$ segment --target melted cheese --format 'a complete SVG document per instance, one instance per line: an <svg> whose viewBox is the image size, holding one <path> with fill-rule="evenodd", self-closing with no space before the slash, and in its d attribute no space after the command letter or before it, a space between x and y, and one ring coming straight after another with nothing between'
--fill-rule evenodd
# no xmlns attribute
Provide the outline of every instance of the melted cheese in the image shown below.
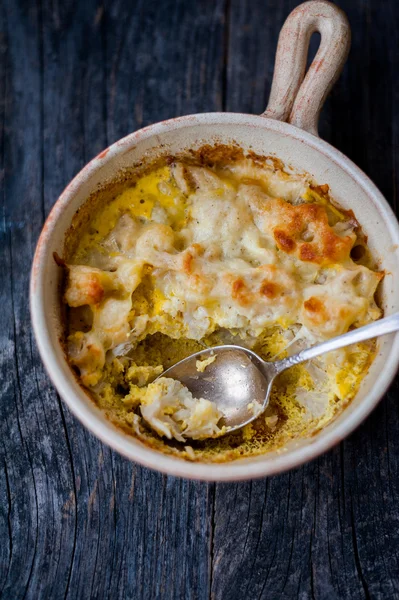
<svg viewBox="0 0 399 600"><path fill-rule="evenodd" d="M345 333L349 328L366 324L381 315L373 297L382 275L352 261L350 253L357 239L357 223L330 203L324 188L312 188L306 178L243 160L217 170L180 163L154 171L123 192L92 219L68 268L65 302L75 309L90 306L92 321L86 330L72 331L69 340L69 359L79 369L82 383L94 389L103 379L107 356L123 356L149 335L160 333L176 338L202 340L216 331L228 330L243 340L256 340L265 330L277 327L282 331L295 327L307 344ZM150 411L148 397L158 398L151 410L161 406L158 395L142 395L142 404ZM284 348L287 343L280 335L279 346Z"/></svg>

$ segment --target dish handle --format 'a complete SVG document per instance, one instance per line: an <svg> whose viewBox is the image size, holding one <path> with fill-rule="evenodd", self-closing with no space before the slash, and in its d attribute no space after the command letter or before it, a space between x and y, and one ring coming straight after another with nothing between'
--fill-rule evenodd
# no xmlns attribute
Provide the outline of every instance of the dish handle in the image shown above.
<svg viewBox="0 0 399 600"><path fill-rule="evenodd" d="M341 72L348 56L351 38L350 27L346 16L341 9L326 0L310 0L300 5L288 16L280 33L276 55L274 74L268 105L262 116L281 121L285 121L317 136L319 115L328 94ZM320 32L321 39L317 54L305 75L310 38L314 32Z"/></svg>

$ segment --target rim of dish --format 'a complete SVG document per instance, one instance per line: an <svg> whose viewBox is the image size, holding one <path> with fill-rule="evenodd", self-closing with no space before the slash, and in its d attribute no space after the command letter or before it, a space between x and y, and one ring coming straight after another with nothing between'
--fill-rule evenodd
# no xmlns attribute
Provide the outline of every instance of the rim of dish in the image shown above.
<svg viewBox="0 0 399 600"><path fill-rule="evenodd" d="M44 273L43 262L48 257L47 246L51 239L51 235L70 200L85 181L117 155L129 149L148 137L159 136L168 131L200 125L223 124L252 126L259 131L264 128L305 142L344 169L369 196L373 196L382 213L386 225L393 239L399 240L399 224L391 207L375 185L360 168L338 150L323 140L290 124L255 115L239 113L219 113L215 112L183 116L153 124L135 132L117 141L91 160L75 177L59 197L46 220L38 241L33 261L30 285L30 301L32 322L36 340L42 360L51 380L63 399L78 419L99 439L126 457L145 466L174 476L211 481L233 481L250 479L277 474L301 465L325 452L344 439L368 416L382 398L395 376L399 362L399 333L394 336L391 354L378 378L380 384L377 391L375 384L362 402L345 417L345 411L341 412L339 424L331 424L331 430L323 430L313 438L304 438L302 446L285 451L268 453L255 457L235 460L228 463L204 463L187 461L167 455L146 446L134 437L129 436L105 419L100 410L92 411L79 395L87 397L84 391L74 379L72 372L67 373L52 353L49 332L49 316L44 314L43 298L44 290Z"/></svg>

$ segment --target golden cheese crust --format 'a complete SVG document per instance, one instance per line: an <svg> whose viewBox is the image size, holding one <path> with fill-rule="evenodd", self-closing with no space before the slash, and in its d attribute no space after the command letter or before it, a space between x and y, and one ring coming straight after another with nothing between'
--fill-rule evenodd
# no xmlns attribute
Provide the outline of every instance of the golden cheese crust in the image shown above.
<svg viewBox="0 0 399 600"><path fill-rule="evenodd" d="M100 222L92 227L104 236L83 237L75 257L77 261L87 264L69 264L65 300L70 307L89 305L94 311L93 328L85 336L92 341L93 334L105 353L124 341L126 335L131 343L143 336L143 315L134 315L132 294L143 279L144 271L151 274L152 286L162 301L156 314L147 316L144 332L168 331L171 317L181 333L193 339L200 339L221 327L236 330L243 336L257 336L266 327L277 324L285 327L296 324L307 327L315 339L325 339L378 317L380 312L374 301L374 293L382 275L352 261L350 254L356 241L358 224L351 216L339 211L328 202L328 186L311 186L304 176L288 175L283 171L261 163L260 157L254 160L244 159L242 153L236 149L229 164L216 170L187 163L175 163L147 176L132 189L130 205L114 207L120 217L106 211L96 217ZM201 163L221 165L224 149L205 148L200 155ZM355 284L360 276L363 285ZM137 204L136 195L143 196Z"/></svg>
<svg viewBox="0 0 399 600"><path fill-rule="evenodd" d="M379 318L381 313L375 301L376 288L383 276L361 260L354 260L350 253L354 247L365 246L365 239L353 214L337 207L330 201L328 185L315 186L306 175L285 172L280 160L251 155L245 157L241 148L206 147L187 161L169 160L168 164L149 171L132 186L125 189L89 219L75 244L75 250L65 266L66 278L64 301L73 311L82 311L82 327L71 327L68 342L69 360L79 371L82 384L96 390L103 380L109 358L124 356L150 335L163 334L175 339L202 340L215 332L228 330L243 340L257 340L268 328L279 327L283 332L292 329L309 344L326 339Z"/></svg>
<svg viewBox="0 0 399 600"><path fill-rule="evenodd" d="M266 209L266 213L276 214L276 219L280 224L272 230L278 247L285 252L295 254L299 260L306 262L313 262L320 265L327 265L337 263L342 263L348 260L355 240L352 235L342 237L336 234L329 224L326 209L322 206L315 204L301 204L297 206L293 206L282 200L278 199L269 202Z"/></svg>

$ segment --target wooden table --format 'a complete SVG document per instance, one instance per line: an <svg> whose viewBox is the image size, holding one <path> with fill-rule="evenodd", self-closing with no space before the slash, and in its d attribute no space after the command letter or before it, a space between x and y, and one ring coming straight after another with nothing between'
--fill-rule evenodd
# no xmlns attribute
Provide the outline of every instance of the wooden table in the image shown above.
<svg viewBox="0 0 399 600"><path fill-rule="evenodd" d="M31 331L28 301L28 277L33 252L43 221L63 188L87 161L115 140L149 123L182 114L220 110L260 113L265 107L270 87L278 31L297 0L149 0L98 2L4 0L0 13L0 119L2 204L0 278L1 373L0 470L0 588L4 599L191 599L322 599L399 598L399 436L398 383L354 435L326 455L292 472L273 478L229 485L188 482L157 474L121 458L83 429L56 394L43 369ZM349 62L322 115L321 135L349 156L373 179L394 207L398 183L399 91L399 2L395 0L340 0L354 31Z"/></svg>

